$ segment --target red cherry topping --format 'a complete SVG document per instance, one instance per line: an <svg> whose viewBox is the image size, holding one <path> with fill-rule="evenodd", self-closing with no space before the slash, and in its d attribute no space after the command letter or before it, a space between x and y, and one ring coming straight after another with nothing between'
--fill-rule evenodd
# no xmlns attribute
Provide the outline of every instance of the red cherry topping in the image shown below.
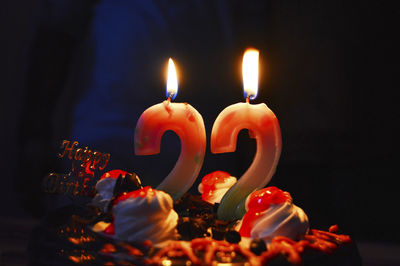
<svg viewBox="0 0 400 266"><path fill-rule="evenodd" d="M112 170L105 173L101 176L100 180L107 178L112 178L116 179L121 175L123 176L127 174L128 172L122 170L114 169L116 170Z"/></svg>
<svg viewBox="0 0 400 266"><path fill-rule="evenodd" d="M254 223L259 216L261 212L265 211L273 205L281 204L285 202L291 202L292 199L289 193L272 186L273 187L268 187L251 193L248 199L246 206L248 210L246 214L244 215L241 228L240 228L239 232L242 236L246 237L250 237L251 230L253 227Z"/></svg>
<svg viewBox="0 0 400 266"><path fill-rule="evenodd" d="M140 189L129 192L125 192L119 195L117 199L114 200L113 205L115 205L122 201L123 201L130 198L135 198L139 197L144 198L147 196L155 197L156 191L149 186L147 186Z"/></svg>
<svg viewBox="0 0 400 266"><path fill-rule="evenodd" d="M208 174L204 176L201 182L201 183L203 187L202 199L206 201L207 201L211 198L213 193L216 189L216 184L220 183L224 183L226 179L230 177L230 174L226 172L222 171L215 171L213 172Z"/></svg>
<svg viewBox="0 0 400 266"><path fill-rule="evenodd" d="M292 199L289 193L281 190L276 187L272 186L259 190L258 190L250 194L247 204L247 209L253 211L264 211L268 209L272 204L280 204L285 202L286 201L291 201Z"/></svg>

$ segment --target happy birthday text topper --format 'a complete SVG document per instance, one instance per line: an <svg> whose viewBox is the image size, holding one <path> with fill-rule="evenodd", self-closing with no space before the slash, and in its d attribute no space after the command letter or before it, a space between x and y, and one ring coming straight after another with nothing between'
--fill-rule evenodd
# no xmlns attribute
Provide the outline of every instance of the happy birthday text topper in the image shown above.
<svg viewBox="0 0 400 266"><path fill-rule="evenodd" d="M51 194L61 194L75 197L76 196L86 196L93 197L96 192L95 188L96 180L94 171L99 170L101 171L105 169L109 161L111 156L110 154L92 150L87 147L82 148L78 147L79 143L76 141L63 140L60 146L60 152L56 155L60 158L66 158L72 160L72 167L69 173L50 173L43 179L42 186L45 192Z"/></svg>
<svg viewBox="0 0 400 266"><path fill-rule="evenodd" d="M81 161L83 166L89 166L89 169L94 170L97 168L100 170L104 170L108 163L110 159L110 153L102 153L98 151L91 151L88 147L82 148L78 148L78 141L73 141L72 143L68 140L63 140L61 147L62 151L58 155L59 158L63 158L66 156L72 160Z"/></svg>
<svg viewBox="0 0 400 266"><path fill-rule="evenodd" d="M57 194L73 196L73 197L78 196L86 196L93 197L96 193L95 185L93 181L89 176L81 180L74 178L72 173L65 174L55 173L49 173L44 179L42 183L43 188L45 193L53 194Z"/></svg>

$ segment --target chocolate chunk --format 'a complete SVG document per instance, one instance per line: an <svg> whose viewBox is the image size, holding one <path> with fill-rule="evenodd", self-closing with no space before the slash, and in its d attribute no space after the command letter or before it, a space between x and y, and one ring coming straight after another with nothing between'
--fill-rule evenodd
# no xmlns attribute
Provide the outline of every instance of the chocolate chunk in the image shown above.
<svg viewBox="0 0 400 266"><path fill-rule="evenodd" d="M263 252L267 250L265 242L261 239L253 239L250 244L250 252L251 250L254 254L259 255Z"/></svg>
<svg viewBox="0 0 400 266"><path fill-rule="evenodd" d="M204 237L207 233L207 227L205 222L200 218L194 218L184 217L179 219L177 228L178 232L183 240L188 240L188 241L194 238L199 238Z"/></svg>
<svg viewBox="0 0 400 266"><path fill-rule="evenodd" d="M138 176L134 173L128 173L124 175L120 174L118 178L115 185L113 193L114 197L116 197L120 194L124 192L128 192L140 189L142 188L141 182Z"/></svg>
<svg viewBox="0 0 400 266"><path fill-rule="evenodd" d="M196 216L201 215L205 213L213 213L213 207L214 205L203 200L202 200L201 196L195 195L186 194L183 196L178 200L174 203L174 207L175 211L179 214L181 214L181 212L185 212L189 211L189 216L193 217Z"/></svg>
<svg viewBox="0 0 400 266"><path fill-rule="evenodd" d="M225 240L229 242L230 243L236 243L236 244L240 242L241 241L241 237L239 233L237 231L233 230L230 230L225 233Z"/></svg>

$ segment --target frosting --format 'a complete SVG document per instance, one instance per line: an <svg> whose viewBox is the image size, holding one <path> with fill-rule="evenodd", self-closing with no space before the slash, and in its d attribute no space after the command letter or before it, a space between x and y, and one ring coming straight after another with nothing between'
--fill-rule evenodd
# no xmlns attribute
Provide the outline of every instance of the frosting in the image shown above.
<svg viewBox="0 0 400 266"><path fill-rule="evenodd" d="M177 234L176 228L178 220L178 215L173 209L173 201L170 195L162 191L153 189L148 186L141 189L126 193L117 198L113 207L115 238L126 241L141 242L145 240L151 240L154 244L159 245L168 240L175 239Z"/></svg>
<svg viewBox="0 0 400 266"><path fill-rule="evenodd" d="M284 236L294 240L299 240L306 234L309 229L308 217L303 210L292 203L292 199L289 193L281 190L275 187L268 187L254 192L246 199L246 208L247 212L239 225L239 233L244 237L258 238L262 239L266 242L271 242L272 238L276 236Z"/></svg>
<svg viewBox="0 0 400 266"><path fill-rule="evenodd" d="M92 201L93 204L99 208L102 212L106 212L107 207L110 201L113 196L113 192L116 181L117 180L112 178L108 178L106 179L102 179L97 182L96 186L96 190L97 192L95 196Z"/></svg>
<svg viewBox="0 0 400 266"><path fill-rule="evenodd" d="M220 171L216 171L211 173L204 176L201 182L198 187L198 191L202 194L202 198L203 200L213 204L216 203L220 203L222 198L230 188L236 183L237 179L226 172Z"/></svg>
<svg viewBox="0 0 400 266"><path fill-rule="evenodd" d="M107 207L111 199L112 199L117 178L121 175L124 175L128 173L128 172L120 170L112 170L108 172L107 172L101 176L100 180L97 182L96 186L96 190L97 192L95 196L92 201L93 204L99 208L102 212L106 212Z"/></svg>

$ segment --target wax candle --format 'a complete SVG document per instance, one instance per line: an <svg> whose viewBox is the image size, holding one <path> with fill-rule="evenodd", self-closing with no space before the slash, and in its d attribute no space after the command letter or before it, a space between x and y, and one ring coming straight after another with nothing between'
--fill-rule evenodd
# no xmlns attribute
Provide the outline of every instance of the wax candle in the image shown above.
<svg viewBox="0 0 400 266"><path fill-rule="evenodd" d="M180 198L193 184L198 175L202 165L205 153L206 145L206 136L203 118L197 110L187 103L175 103L171 102L175 97L178 91L178 85L176 71L173 61L169 59L168 69L167 92L167 100L161 103L152 106L143 112L138 121L135 131L135 153L138 155L150 155L159 153L162 135L168 130L174 131L180 139L181 143L181 150L180 155L173 169L157 188L170 194L174 200Z"/></svg>
<svg viewBox="0 0 400 266"><path fill-rule="evenodd" d="M254 49L248 49L244 55L242 67L243 79L243 85L246 102L234 104L224 109L218 116L213 125L211 136L211 152L218 153L234 152L236 149L237 136L240 130L245 129L249 129L249 136L256 139L257 150L251 166L247 170L223 197L217 212L218 218L228 220L236 218L240 219L245 214L244 203L247 196L255 190L264 187L271 179L275 171L281 152L281 136L279 123L274 113L269 109L265 103L257 104L250 104L250 100L255 99L258 91L258 62L259 52Z"/></svg>

